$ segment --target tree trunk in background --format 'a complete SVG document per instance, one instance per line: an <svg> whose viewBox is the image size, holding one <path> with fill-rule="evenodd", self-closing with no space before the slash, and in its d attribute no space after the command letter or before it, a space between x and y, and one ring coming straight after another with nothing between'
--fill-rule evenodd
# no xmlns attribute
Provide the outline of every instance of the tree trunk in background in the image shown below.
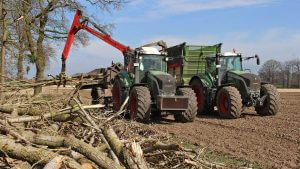
<svg viewBox="0 0 300 169"><path fill-rule="evenodd" d="M8 33L7 29L5 28L6 26L5 20L3 24L4 29L2 30L4 30L3 33L2 41L1 56L1 70L0 74L2 75L0 81L2 84L4 81L4 77L2 76L5 76L5 62L6 48L6 44Z"/></svg>
<svg viewBox="0 0 300 169"><path fill-rule="evenodd" d="M19 34L19 48L18 53L19 51L18 55L17 66L17 79L19 80L23 80L24 76L24 42L23 35L21 34Z"/></svg>
<svg viewBox="0 0 300 169"><path fill-rule="evenodd" d="M296 64L297 76L298 84L298 88L300 88L300 61L298 60Z"/></svg>
<svg viewBox="0 0 300 169"><path fill-rule="evenodd" d="M37 49L36 66L36 81L39 81L44 79L44 72L46 65L46 60L44 51L43 47L43 43L45 36L45 27L48 20L48 14L46 14L40 18L39 35L37 41ZM40 86L36 87L35 87L34 91L34 95L38 94L42 92L42 87Z"/></svg>
<svg viewBox="0 0 300 169"><path fill-rule="evenodd" d="M290 86L290 82L289 84L290 80L290 74L288 70L286 73L287 78L286 81L286 85L288 89Z"/></svg>
<svg viewBox="0 0 300 169"><path fill-rule="evenodd" d="M281 76L282 80L282 87L285 88L285 75L283 71L282 72L282 78Z"/></svg>
<svg viewBox="0 0 300 169"><path fill-rule="evenodd" d="M18 47L18 51L17 68L17 80L23 80L24 76L24 54L25 46L24 39L25 41L24 37L25 39L24 30L24 26L21 26L21 23L20 25L18 21L16 24L16 30L17 28L19 46ZM23 16L26 14L22 13Z"/></svg>
<svg viewBox="0 0 300 169"><path fill-rule="evenodd" d="M49 13L54 9L51 8L58 4L59 0L51 0L53 1L48 1L48 3L47 7L40 7L44 9L45 10L42 10L38 17L34 16L36 17L29 16L24 20L26 20L26 24L25 29L27 42L26 42L29 48L29 50L31 54L35 59L36 71L36 82L40 81L44 79L44 72L46 65L46 58L43 46L43 43L45 39L45 28L48 21L48 17ZM37 34L36 38L37 36L36 42L33 33L31 29L33 25L34 24L38 22L39 22L38 27ZM32 0L26 0L27 3L24 6L23 10L26 12L29 8L32 3ZM40 94L42 92L42 88L43 87L39 86L34 88L34 95ZM39 4L43 6L43 3Z"/></svg>
<svg viewBox="0 0 300 169"><path fill-rule="evenodd" d="M44 74L45 66L42 65L44 65L41 57L44 57L40 55L38 55L39 56L37 57L41 59L37 59L36 64L36 80L37 82L43 80L44 78ZM38 86L34 88L34 95L40 94L42 91L42 86Z"/></svg>
<svg viewBox="0 0 300 169"><path fill-rule="evenodd" d="M7 24L5 20L5 13L4 4L3 0L1 0L0 5L0 18L2 22L2 31L3 29L2 33L1 46L2 44L1 51L0 68L0 73L2 76L0 78L0 83L2 83L4 82L5 70L5 63L6 47L6 43L8 36Z"/></svg>
<svg viewBox="0 0 300 169"><path fill-rule="evenodd" d="M17 75L17 79L19 80L23 80L24 76L24 64L23 66L24 60L24 55L23 50L19 50L18 58L17 63L17 72L18 70Z"/></svg>

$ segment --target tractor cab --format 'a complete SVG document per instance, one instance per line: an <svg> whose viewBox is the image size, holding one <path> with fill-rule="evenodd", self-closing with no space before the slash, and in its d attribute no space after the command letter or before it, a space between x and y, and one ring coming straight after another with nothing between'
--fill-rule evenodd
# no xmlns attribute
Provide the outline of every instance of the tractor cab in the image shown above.
<svg viewBox="0 0 300 169"><path fill-rule="evenodd" d="M240 54L235 53L231 52L226 52L222 55L220 55L220 78L223 79L224 75L228 72L241 72L243 71L242 60L242 55Z"/></svg>
<svg viewBox="0 0 300 169"><path fill-rule="evenodd" d="M242 62L242 58L241 54L234 53L230 52L227 52L222 55L219 56L220 60L220 63L218 67L220 68L220 73L222 73L222 74L228 71L243 71ZM213 74L217 73L215 71L217 66L216 65L216 57L214 56L212 57L207 57L206 67L208 72Z"/></svg>
<svg viewBox="0 0 300 169"><path fill-rule="evenodd" d="M224 72L229 71L243 71L242 64L242 58L241 54L234 53L230 52L226 52L226 53L223 54L225 55L220 56L221 69L221 73L223 70Z"/></svg>
<svg viewBox="0 0 300 169"><path fill-rule="evenodd" d="M216 71L218 67L219 71L219 78L222 80L225 75L229 72L237 74L242 74L246 73L243 67L243 62L244 60L248 60L256 57L257 63L258 66L260 63L259 57L257 55L250 57L242 57L242 54L238 53L230 52L226 52L223 54L218 55L218 60L216 56L206 58L207 62L206 63L206 71L214 77L215 77L217 73ZM218 62L218 64L215 63Z"/></svg>
<svg viewBox="0 0 300 169"><path fill-rule="evenodd" d="M137 56L137 61L135 65L135 67L139 73L139 79L142 80L146 73L150 71L161 72L166 73L167 71L167 61L166 52L160 52L157 48L151 47L142 47L138 49Z"/></svg>
<svg viewBox="0 0 300 169"><path fill-rule="evenodd" d="M162 55L155 55L151 54L149 55L143 55L139 56L139 69L141 72L145 72L153 70L155 71L159 71L166 72L166 57Z"/></svg>

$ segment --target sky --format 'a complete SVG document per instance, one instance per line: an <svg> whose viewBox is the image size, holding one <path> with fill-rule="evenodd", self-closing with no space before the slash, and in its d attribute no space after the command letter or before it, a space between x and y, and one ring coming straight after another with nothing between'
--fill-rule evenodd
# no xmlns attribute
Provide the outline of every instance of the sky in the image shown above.
<svg viewBox="0 0 300 169"><path fill-rule="evenodd" d="M223 52L235 50L245 56L259 55L262 63L270 59L275 59L283 62L291 59L300 58L300 0L129 0L121 9L111 11L111 13L106 13L89 5L86 11L89 15L96 15L98 23L113 23L115 28L112 31L112 37L127 46L134 48L144 44L160 40L165 40L170 47L185 42L191 45L211 45L219 43L223 43L222 50ZM112 61L117 62L123 62L123 57L121 52L100 40L90 36L90 41L88 46L82 47L72 47L67 63L67 74L71 75L80 72L88 72L96 68L105 67L110 66ZM59 74L61 63L60 57L64 43L57 47L56 58L51 59L51 65L45 73L55 75ZM254 59L245 64L245 67L251 68L253 72L257 72L260 66L256 66Z"/></svg>

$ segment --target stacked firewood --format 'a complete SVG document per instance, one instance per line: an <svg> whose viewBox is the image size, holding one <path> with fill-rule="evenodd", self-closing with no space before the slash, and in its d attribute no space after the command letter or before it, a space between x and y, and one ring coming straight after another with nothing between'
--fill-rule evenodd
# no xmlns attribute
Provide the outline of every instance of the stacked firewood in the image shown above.
<svg viewBox="0 0 300 169"><path fill-rule="evenodd" d="M125 119L128 97L118 112L113 112L109 106L100 104L94 105L83 104L77 85L66 94L55 93L46 95L32 96L22 90L21 86L32 85L32 87L38 85L31 82L11 82L1 86L2 90L0 104L0 168L14 168L25 169L29 168L60 169L66 168L83 169L101 168L106 169L119 169L124 168L137 169L160 168L209 168L213 167L222 168L226 166L219 164L213 164L203 160L200 157L201 150L187 149L183 146L174 142L169 135L160 133L151 128L151 125L143 124Z"/></svg>

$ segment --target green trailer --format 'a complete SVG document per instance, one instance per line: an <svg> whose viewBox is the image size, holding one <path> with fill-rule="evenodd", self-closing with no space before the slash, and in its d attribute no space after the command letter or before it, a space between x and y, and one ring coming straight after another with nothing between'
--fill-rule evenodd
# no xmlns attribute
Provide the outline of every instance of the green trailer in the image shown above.
<svg viewBox="0 0 300 169"><path fill-rule="evenodd" d="M253 74L244 70L243 65L243 61L255 58L259 66L259 56L243 57L241 53L228 52L221 54L221 48L222 44L218 44L210 46L188 45L184 43L179 45L171 47L167 49L169 61L168 62L168 73L174 76L176 80L177 86L191 86L196 94L198 106L198 113L208 113L213 112L215 105L217 108L220 116L226 118L238 118L245 107L255 107L255 109L259 115L275 115L278 111L279 99L279 95L276 88L267 82L263 82L258 75Z"/></svg>
<svg viewBox="0 0 300 169"><path fill-rule="evenodd" d="M189 45L185 44L187 43L184 43L171 47L167 49L169 59L168 66L168 73L172 75L176 78L176 81L177 85L189 85L192 78L196 75L201 75L206 77L206 62L206 58L210 56L215 56L216 54L221 52L221 45L223 44L218 44L209 46ZM207 84L211 86L213 84ZM208 76L207 76L208 79L210 77Z"/></svg>

